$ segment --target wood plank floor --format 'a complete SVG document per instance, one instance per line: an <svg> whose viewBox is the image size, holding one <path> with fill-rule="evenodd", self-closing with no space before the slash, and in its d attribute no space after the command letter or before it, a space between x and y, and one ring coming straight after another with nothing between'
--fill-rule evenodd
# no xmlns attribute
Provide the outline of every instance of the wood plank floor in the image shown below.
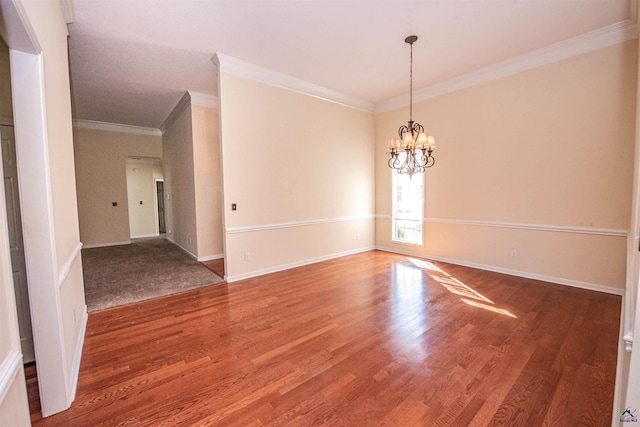
<svg viewBox="0 0 640 427"><path fill-rule="evenodd" d="M216 259L207 261L200 262L202 264L208 268L213 272L219 276L223 278L224 278L224 260L225 259L221 258L220 259Z"/></svg>
<svg viewBox="0 0 640 427"><path fill-rule="evenodd" d="M377 251L372 251L239 282L208 287L160 299L89 314L76 400L69 410L43 420L39 414L33 368L27 373L34 426L283 426L471 426L611 425L621 297Z"/></svg>

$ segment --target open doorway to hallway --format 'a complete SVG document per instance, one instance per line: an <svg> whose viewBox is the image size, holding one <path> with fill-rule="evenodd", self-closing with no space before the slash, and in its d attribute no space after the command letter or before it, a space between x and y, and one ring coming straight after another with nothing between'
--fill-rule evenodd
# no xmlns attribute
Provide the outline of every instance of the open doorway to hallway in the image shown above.
<svg viewBox="0 0 640 427"><path fill-rule="evenodd" d="M130 239L160 236L166 233L164 202L164 175L162 162L161 158L130 156L126 160L126 174Z"/></svg>
<svg viewBox="0 0 640 427"><path fill-rule="evenodd" d="M5 202L13 283L16 303L21 349L23 357L23 363L35 362L35 356L29 298L23 238L16 152L13 118L11 83L10 75L9 52L8 47L0 37L0 94L0 140L5 196Z"/></svg>

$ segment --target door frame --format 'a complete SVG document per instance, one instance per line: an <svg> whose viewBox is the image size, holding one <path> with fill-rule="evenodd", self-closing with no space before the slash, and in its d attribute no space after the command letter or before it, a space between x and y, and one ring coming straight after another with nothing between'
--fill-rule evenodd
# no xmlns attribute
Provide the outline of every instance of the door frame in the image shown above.
<svg viewBox="0 0 640 427"><path fill-rule="evenodd" d="M52 199L47 116L46 88L42 46L30 21L29 13L21 0L0 0L0 11L4 19L0 23L0 32L9 49L18 175L21 195L29 194L28 198L22 197L22 217L27 274L41 407L43 416L48 416L69 408L75 397L81 351L84 340L84 326L76 339L69 350L65 337L65 326L61 302L60 289L80 252L80 243L73 251L70 263L65 264L61 272L58 266ZM86 325L86 311L80 320ZM4 252L6 242L0 241ZM74 351L72 355L67 354L68 350ZM75 322L76 314L74 310L73 317Z"/></svg>
<svg viewBox="0 0 640 427"><path fill-rule="evenodd" d="M154 187L155 191L154 192L155 214L156 231L156 235L160 236L159 220L159 216L158 193L158 182L162 182L163 184L163 197L164 195L164 178L154 178ZM166 214L165 216L165 234L166 232ZM163 205L164 207L164 202Z"/></svg>

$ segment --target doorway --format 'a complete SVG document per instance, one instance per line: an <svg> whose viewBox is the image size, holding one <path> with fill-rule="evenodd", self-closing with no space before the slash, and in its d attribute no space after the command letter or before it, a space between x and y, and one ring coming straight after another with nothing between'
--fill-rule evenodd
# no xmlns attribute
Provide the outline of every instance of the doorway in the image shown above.
<svg viewBox="0 0 640 427"><path fill-rule="evenodd" d="M7 220L12 272L16 302L21 348L23 356L23 363L29 363L35 361L35 357L30 309L22 228L16 159L14 130L12 126L0 125L0 138L1 144Z"/></svg>
<svg viewBox="0 0 640 427"><path fill-rule="evenodd" d="M158 182L164 182L162 163L162 159L149 157L126 157L126 172L129 224L130 238L133 239L159 236L161 232L160 227L160 219L164 223L164 199L158 199ZM162 212L159 211L162 203ZM164 188L162 192L164 198Z"/></svg>
<svg viewBox="0 0 640 427"><path fill-rule="evenodd" d="M158 234L165 234L166 232L165 216L164 199L164 179L155 179L156 187L156 196L157 216Z"/></svg>

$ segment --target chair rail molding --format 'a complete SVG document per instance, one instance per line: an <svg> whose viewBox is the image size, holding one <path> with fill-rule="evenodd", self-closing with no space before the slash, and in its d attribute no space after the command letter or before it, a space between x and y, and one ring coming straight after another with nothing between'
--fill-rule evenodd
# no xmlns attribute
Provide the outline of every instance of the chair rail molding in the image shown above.
<svg viewBox="0 0 640 427"><path fill-rule="evenodd" d="M13 383L14 379L18 373L22 362L22 354L16 350L11 350L0 364L0 404L3 402Z"/></svg>
<svg viewBox="0 0 640 427"><path fill-rule="evenodd" d="M354 221L370 219L374 219L376 215L370 214L365 215L340 217L325 219L301 221L290 222L253 226L227 228L225 231L228 234L244 233L269 230L287 228L300 227L314 225L326 224L339 222Z"/></svg>
<svg viewBox="0 0 640 427"><path fill-rule="evenodd" d="M501 228L508 228L538 231L570 233L592 235L600 235L618 237L627 237L629 230L617 229L613 229L590 227L569 226L545 224L520 223L496 221L474 220L449 218L425 217L422 222L464 225ZM387 214L376 214L375 217L382 219L391 219L391 215Z"/></svg>

